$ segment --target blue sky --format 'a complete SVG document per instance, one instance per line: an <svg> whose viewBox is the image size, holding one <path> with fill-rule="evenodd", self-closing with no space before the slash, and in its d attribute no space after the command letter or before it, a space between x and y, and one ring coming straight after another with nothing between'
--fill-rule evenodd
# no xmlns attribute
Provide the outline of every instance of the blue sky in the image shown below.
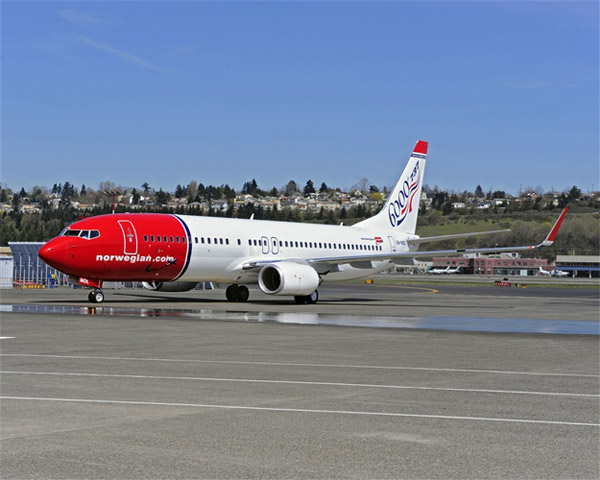
<svg viewBox="0 0 600 480"><path fill-rule="evenodd" d="M599 188L599 2L162 2L6 2L2 3L2 147L1 182L15 189L65 182L96 187L101 180L138 188L143 182L168 190L194 179L205 184L227 184L237 189L254 177L261 188L281 187L294 178L302 187L307 180L344 188L365 177L380 187L394 184L417 139L430 141L425 184L453 190L502 189L514 194L527 185L562 190L576 184L585 191Z"/></svg>

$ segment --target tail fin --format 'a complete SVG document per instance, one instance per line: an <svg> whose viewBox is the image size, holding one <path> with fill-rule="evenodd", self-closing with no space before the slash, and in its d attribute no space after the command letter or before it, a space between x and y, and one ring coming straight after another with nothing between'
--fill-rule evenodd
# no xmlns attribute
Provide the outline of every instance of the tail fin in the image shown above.
<svg viewBox="0 0 600 480"><path fill-rule="evenodd" d="M424 173L428 146L428 142L420 140L416 145L400 178L387 200L383 208L374 216L354 225L361 228L372 229L384 229L411 234L415 233Z"/></svg>

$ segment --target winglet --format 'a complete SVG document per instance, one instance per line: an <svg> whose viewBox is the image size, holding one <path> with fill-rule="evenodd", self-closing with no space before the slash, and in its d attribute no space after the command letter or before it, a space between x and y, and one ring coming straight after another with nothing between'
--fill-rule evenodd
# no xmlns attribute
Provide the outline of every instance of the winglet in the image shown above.
<svg viewBox="0 0 600 480"><path fill-rule="evenodd" d="M426 155L427 153L428 146L428 142L420 140L417 143L413 152L413 154L417 154Z"/></svg>
<svg viewBox="0 0 600 480"><path fill-rule="evenodd" d="M556 236L560 228L569 207L564 208L561 214L555 223L550 232L544 241L539 245L544 247L551 246L554 242Z"/></svg>

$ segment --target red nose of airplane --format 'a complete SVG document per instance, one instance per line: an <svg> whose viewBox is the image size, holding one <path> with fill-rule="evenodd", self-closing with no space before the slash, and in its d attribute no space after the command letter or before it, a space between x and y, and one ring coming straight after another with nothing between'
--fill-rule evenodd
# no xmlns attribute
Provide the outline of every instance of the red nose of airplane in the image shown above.
<svg viewBox="0 0 600 480"><path fill-rule="evenodd" d="M60 271L64 271L67 252L67 245L63 237L58 237L51 240L42 246L37 254L44 262Z"/></svg>

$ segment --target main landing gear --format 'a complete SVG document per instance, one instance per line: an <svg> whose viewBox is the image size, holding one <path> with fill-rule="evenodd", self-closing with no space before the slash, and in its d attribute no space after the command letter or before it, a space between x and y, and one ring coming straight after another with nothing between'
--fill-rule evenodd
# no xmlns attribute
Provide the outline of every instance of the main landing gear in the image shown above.
<svg viewBox="0 0 600 480"><path fill-rule="evenodd" d="M249 289L244 285L231 284L226 290L226 297L228 301L233 302L247 302L249 297Z"/></svg>
<svg viewBox="0 0 600 480"><path fill-rule="evenodd" d="M102 303L104 300L104 295L102 291L100 290L94 290L89 293L88 298L91 303Z"/></svg>
<svg viewBox="0 0 600 480"><path fill-rule="evenodd" d="M297 304L316 304L318 300L319 296L318 291L316 290L311 293L311 294L303 296L294 296L294 299Z"/></svg>

